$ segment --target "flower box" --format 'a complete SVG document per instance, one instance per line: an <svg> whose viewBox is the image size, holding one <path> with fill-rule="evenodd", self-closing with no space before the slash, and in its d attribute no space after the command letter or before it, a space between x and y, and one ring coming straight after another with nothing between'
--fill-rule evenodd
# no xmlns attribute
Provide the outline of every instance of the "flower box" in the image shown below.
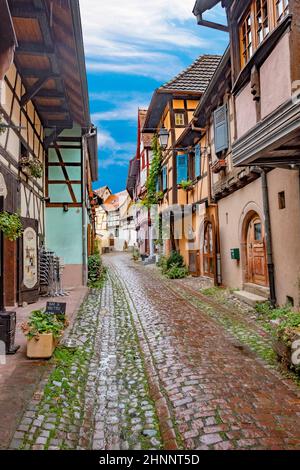
<svg viewBox="0 0 300 470"><path fill-rule="evenodd" d="M52 333L46 334L41 334L32 338L28 338L27 343L27 357L31 359L37 359L35 358L44 359L52 357L52 356L57 344L57 340L55 340Z"/></svg>

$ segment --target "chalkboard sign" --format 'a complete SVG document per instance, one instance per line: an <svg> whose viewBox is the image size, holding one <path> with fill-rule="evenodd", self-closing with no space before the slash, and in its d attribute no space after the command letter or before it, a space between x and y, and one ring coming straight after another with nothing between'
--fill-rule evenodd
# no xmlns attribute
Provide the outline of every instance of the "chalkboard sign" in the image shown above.
<svg viewBox="0 0 300 470"><path fill-rule="evenodd" d="M65 315L66 313L66 303L52 302L47 302L46 307L46 313L57 315Z"/></svg>

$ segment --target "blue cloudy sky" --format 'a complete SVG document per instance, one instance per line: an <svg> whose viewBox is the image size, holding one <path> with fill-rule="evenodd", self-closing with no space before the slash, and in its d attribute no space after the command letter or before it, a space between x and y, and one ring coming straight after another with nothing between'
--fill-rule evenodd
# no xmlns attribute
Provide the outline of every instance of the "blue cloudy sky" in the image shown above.
<svg viewBox="0 0 300 470"><path fill-rule="evenodd" d="M95 186L109 185L114 193L125 188L129 160L133 157L136 151L137 117L137 110L148 106L153 92L158 86L167 81L193 62L199 55L207 53L223 53L228 42L227 34L198 26L192 12L195 0L80 0L84 37L92 119L98 127L99 139L99 181ZM225 18L220 6L206 14L207 19L224 22Z"/></svg>

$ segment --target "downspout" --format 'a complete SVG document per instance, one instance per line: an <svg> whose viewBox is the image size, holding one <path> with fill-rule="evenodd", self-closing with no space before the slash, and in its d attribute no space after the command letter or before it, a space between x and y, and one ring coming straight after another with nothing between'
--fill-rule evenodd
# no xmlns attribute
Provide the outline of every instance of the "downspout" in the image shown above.
<svg viewBox="0 0 300 470"><path fill-rule="evenodd" d="M83 261L82 279L83 285L86 286L87 284L87 219L86 196L86 151L85 146L87 146L87 141L84 135L83 139L82 158L82 263Z"/></svg>
<svg viewBox="0 0 300 470"><path fill-rule="evenodd" d="M265 170L261 169L262 194L263 198L263 205L265 220L266 243L267 255L267 264L269 277L270 289L270 301L272 306L276 307L277 302L276 295L275 281L274 268L273 258L272 239L271 229L270 214L270 210L268 188L267 175Z"/></svg>

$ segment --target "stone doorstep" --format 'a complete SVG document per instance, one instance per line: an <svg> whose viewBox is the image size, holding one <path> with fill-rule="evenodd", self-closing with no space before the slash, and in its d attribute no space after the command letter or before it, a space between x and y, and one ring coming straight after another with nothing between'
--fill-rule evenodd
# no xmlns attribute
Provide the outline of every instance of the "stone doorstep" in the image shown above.
<svg viewBox="0 0 300 470"><path fill-rule="evenodd" d="M263 297L265 297L265 298L267 301L270 296L270 290L268 287L262 286L256 284L250 283L245 283L244 286L244 290L253 294Z"/></svg>
<svg viewBox="0 0 300 470"><path fill-rule="evenodd" d="M234 291L234 296L239 300L253 307L255 307L257 303L262 303L266 302L267 298L259 295L254 294L245 290L240 290L242 291Z"/></svg>

